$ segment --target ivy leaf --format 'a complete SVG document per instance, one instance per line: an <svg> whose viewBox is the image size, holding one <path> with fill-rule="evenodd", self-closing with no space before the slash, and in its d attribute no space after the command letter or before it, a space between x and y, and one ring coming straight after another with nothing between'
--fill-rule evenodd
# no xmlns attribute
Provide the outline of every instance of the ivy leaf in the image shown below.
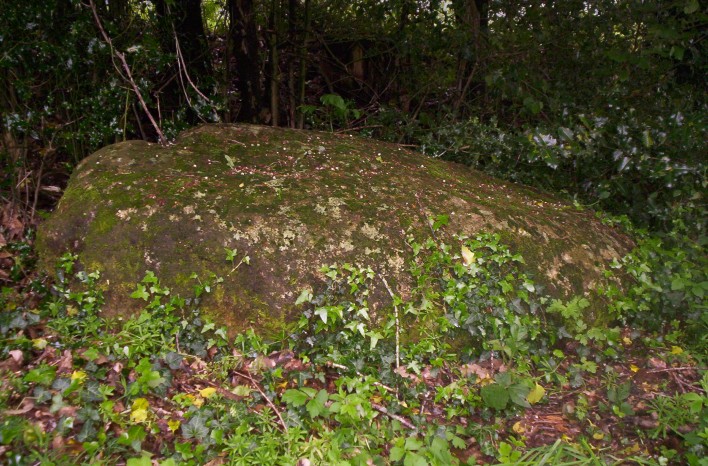
<svg viewBox="0 0 708 466"><path fill-rule="evenodd" d="M369 331L371 332L367 332L367 336L369 336L370 340L370 350L376 349L375 348L379 340L383 337L381 333L377 332Z"/></svg>
<svg viewBox="0 0 708 466"><path fill-rule="evenodd" d="M136 285L137 289L129 296L132 298L137 299L141 299L145 301L149 300L149 294L146 290L145 286L141 284Z"/></svg>
<svg viewBox="0 0 708 466"><path fill-rule="evenodd" d="M181 423L181 421L179 420L175 420L171 419L167 421L168 427L171 432L175 432L180 427Z"/></svg>
<svg viewBox="0 0 708 466"><path fill-rule="evenodd" d="M322 307L315 309L314 313L320 317L324 324L327 324L328 314L328 312L326 308Z"/></svg>
<svg viewBox="0 0 708 466"><path fill-rule="evenodd" d="M416 453L408 452L404 460L404 466L428 466L427 460L422 456Z"/></svg>
<svg viewBox="0 0 708 466"><path fill-rule="evenodd" d="M157 285L159 281L155 274L151 271L147 271L144 278L143 278L142 282L146 284L152 284Z"/></svg>
<svg viewBox="0 0 708 466"><path fill-rule="evenodd" d="M468 248L462 244L461 249L461 253L463 261L464 264L468 266L475 262L475 256L473 252Z"/></svg>
<svg viewBox="0 0 708 466"><path fill-rule="evenodd" d="M398 461L404 457L405 453L405 449L401 447L397 446L390 449L389 460L393 462Z"/></svg>
<svg viewBox="0 0 708 466"><path fill-rule="evenodd" d="M53 366L49 366L45 364L43 364L38 367L28 372L24 377L24 381L29 383L33 382L47 387L51 385L56 378L56 374L57 368Z"/></svg>
<svg viewBox="0 0 708 466"><path fill-rule="evenodd" d="M510 399L509 392L505 387L497 383L494 383L483 386L480 392L484 403L488 407L500 410L505 409Z"/></svg>
<svg viewBox="0 0 708 466"><path fill-rule="evenodd" d="M306 302L310 302L312 300L313 296L312 292L308 289L304 289L301 293L297 299L295 303L296 306Z"/></svg>
<svg viewBox="0 0 708 466"><path fill-rule="evenodd" d="M508 390L509 396L511 401L517 405L523 407L528 408L531 406L527 400L527 396L530 391L529 387L521 383L511 385Z"/></svg>
<svg viewBox="0 0 708 466"><path fill-rule="evenodd" d="M175 370L179 369L181 365L182 359L183 361L183 356L178 353L174 352L168 352L165 357L165 361L170 369Z"/></svg>
<svg viewBox="0 0 708 466"><path fill-rule="evenodd" d="M311 417L311 418L315 418L325 411L326 407L325 404L329 397L329 393L323 389L318 392L316 396L307 403L306 408Z"/></svg>
<svg viewBox="0 0 708 466"><path fill-rule="evenodd" d="M456 435L452 435L450 439L451 442L454 448L461 449L465 449L467 448L467 444L464 439Z"/></svg>
<svg viewBox="0 0 708 466"><path fill-rule="evenodd" d="M439 437L435 437L432 441L430 445L430 451L433 455L436 460L438 460L439 464L453 464L452 457L449 448L448 443L444 439Z"/></svg>
<svg viewBox="0 0 708 466"><path fill-rule="evenodd" d="M126 463L126 466L151 466L152 462L150 458L146 456L143 456L139 458L129 458Z"/></svg>
<svg viewBox="0 0 708 466"><path fill-rule="evenodd" d="M404 447L406 451L415 451L421 449L423 446L422 442L417 439L414 437L407 437L405 443L405 447Z"/></svg>
<svg viewBox="0 0 708 466"><path fill-rule="evenodd" d="M249 396L252 390L249 386L245 385L237 385L232 391L232 393L238 396L245 397Z"/></svg>
<svg viewBox="0 0 708 466"><path fill-rule="evenodd" d="M309 398L307 394L300 390L296 389L289 389L284 392L282 396L282 401L295 407L303 406L308 402Z"/></svg>
<svg viewBox="0 0 708 466"><path fill-rule="evenodd" d="M677 277L672 280L671 286L671 290L674 291L679 291L684 289L685 287L685 282L683 278L681 277Z"/></svg>
<svg viewBox="0 0 708 466"><path fill-rule="evenodd" d="M200 416L195 416L186 424L182 424L182 433L185 439L193 438L203 442L209 435L209 431L208 427L206 427L204 419Z"/></svg>
<svg viewBox="0 0 708 466"><path fill-rule="evenodd" d="M446 215L437 215L433 221L432 225L432 229L435 231L439 230L441 227L447 225L449 221L449 217Z"/></svg>

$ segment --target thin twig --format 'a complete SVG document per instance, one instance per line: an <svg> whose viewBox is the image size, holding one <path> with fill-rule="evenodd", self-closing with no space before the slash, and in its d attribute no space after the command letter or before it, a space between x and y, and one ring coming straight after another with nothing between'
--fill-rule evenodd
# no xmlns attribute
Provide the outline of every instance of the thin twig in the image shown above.
<svg viewBox="0 0 708 466"><path fill-rule="evenodd" d="M364 125L366 126L353 127L349 128L345 128L334 131L335 135L336 134L351 132L358 131L366 129L380 128L384 126L382 125Z"/></svg>
<svg viewBox="0 0 708 466"><path fill-rule="evenodd" d="M103 27L93 0L89 0L89 4L93 14L95 22L104 40L108 45L112 55L119 59L126 74L124 76L118 69L118 74L126 81L130 84L140 103L144 111L148 117L156 132L161 145L166 145L168 142L162 131L152 115L137 85L134 80L129 66L126 60L125 55L114 48L111 40L107 33Z"/></svg>
<svg viewBox="0 0 708 466"><path fill-rule="evenodd" d="M243 378L247 379L251 384L259 392L266 402L273 410L278 418L281 426L286 433L289 431L278 409L263 391L258 384L249 374L236 371L234 371L234 374Z"/></svg>
<svg viewBox="0 0 708 466"><path fill-rule="evenodd" d="M656 369L648 371L650 373L669 372L674 371L687 371L691 370L698 371L703 371L708 370L708 368L696 367L686 366L682 366L684 367L675 367L659 369Z"/></svg>
<svg viewBox="0 0 708 466"><path fill-rule="evenodd" d="M182 65L181 68L187 81L197 94L210 104L212 103L210 99L198 89L191 79L187 71L187 65L184 59L176 32L173 24L173 31L175 39L175 44L177 53L178 65L180 61Z"/></svg>
<svg viewBox="0 0 708 466"><path fill-rule="evenodd" d="M391 393L397 394L397 391L393 388L386 385L380 382L373 382L372 385L380 387L387 391ZM350 368L346 366L336 363L330 361L326 364L331 367L340 369L345 370L349 370ZM365 375L358 371L356 371L356 375L364 379Z"/></svg>
<svg viewBox="0 0 708 466"><path fill-rule="evenodd" d="M405 418L399 415L391 413L383 406L375 403L371 403L371 406L377 411L393 419L397 420L406 427L414 431L417 431L417 428L409 421Z"/></svg>
<svg viewBox="0 0 708 466"><path fill-rule="evenodd" d="M395 296L387 282L386 278L381 274L380 276L385 286L393 301L394 306L395 318L395 346L396 368L400 368L400 331L399 314L398 307L395 302L396 300Z"/></svg>

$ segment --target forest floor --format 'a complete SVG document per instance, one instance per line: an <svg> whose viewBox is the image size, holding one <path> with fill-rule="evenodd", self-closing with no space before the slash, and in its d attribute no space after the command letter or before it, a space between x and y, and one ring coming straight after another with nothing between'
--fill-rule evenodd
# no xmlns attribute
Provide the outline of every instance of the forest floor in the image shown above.
<svg viewBox="0 0 708 466"><path fill-rule="evenodd" d="M484 394L484 385L500 384L513 362L490 359L455 364L448 360L421 366L407 365L395 369L399 382L394 388L371 376L373 371L339 365L336 360L325 364L292 351L284 343L266 344L250 333L230 341L203 321L174 321L189 332L168 332L140 315L122 322L105 321L92 311L93 293L72 291L35 273L30 228L5 213L0 246L0 459L7 464L210 464L448 464L458 461L464 464L707 464L703 454L708 436L705 417L707 380L704 355L694 353L677 339L678 327L651 334L635 328L622 328L617 347L580 352L573 341L554 349L555 358L532 363L523 399L515 405ZM159 282L151 285L160 294Z"/></svg>

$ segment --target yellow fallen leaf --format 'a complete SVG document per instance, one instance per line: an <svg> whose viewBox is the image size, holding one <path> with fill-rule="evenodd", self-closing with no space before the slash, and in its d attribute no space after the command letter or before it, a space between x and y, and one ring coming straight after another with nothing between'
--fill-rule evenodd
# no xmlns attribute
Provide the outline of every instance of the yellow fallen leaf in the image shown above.
<svg viewBox="0 0 708 466"><path fill-rule="evenodd" d="M209 398L215 394L217 390L215 388L211 387L207 387L199 391L199 394L204 398Z"/></svg>
<svg viewBox="0 0 708 466"><path fill-rule="evenodd" d="M639 367L633 364L630 365L630 370L635 373L639 371L640 369Z"/></svg>
<svg viewBox="0 0 708 466"><path fill-rule="evenodd" d="M671 354L675 355L679 355L683 353L684 352L682 348L677 346L672 346L671 350Z"/></svg>
<svg viewBox="0 0 708 466"><path fill-rule="evenodd" d="M144 422L147 420L147 410L145 409L138 409L131 412L130 417L131 421L139 423Z"/></svg>
<svg viewBox="0 0 708 466"><path fill-rule="evenodd" d="M134 400L131 406L131 410L130 419L135 422L144 422L147 420L149 403L146 398L138 398Z"/></svg>
<svg viewBox="0 0 708 466"><path fill-rule="evenodd" d="M46 339L42 338L32 339L33 347L40 350L44 349L47 345L48 343Z"/></svg>
<svg viewBox="0 0 708 466"><path fill-rule="evenodd" d="M170 431L175 432L180 427L181 423L181 421L177 420L168 420L168 429L169 427Z"/></svg>
<svg viewBox="0 0 708 466"><path fill-rule="evenodd" d="M604 438L604 434L601 432L597 432L593 434L593 438L596 440L602 440Z"/></svg>
<svg viewBox="0 0 708 466"><path fill-rule="evenodd" d="M468 248L467 247L463 245L461 248L461 253L464 265L469 265L473 263L475 259L474 253Z"/></svg>
<svg viewBox="0 0 708 466"><path fill-rule="evenodd" d="M536 383L534 388L529 392L527 396L527 400L530 404L534 404L539 402L543 398L545 394L545 389L540 384Z"/></svg>
<svg viewBox="0 0 708 466"><path fill-rule="evenodd" d="M200 397L196 397L192 400L192 404L196 407L201 407L204 403L204 398Z"/></svg>
<svg viewBox="0 0 708 466"><path fill-rule="evenodd" d="M518 421L513 425L512 430L517 434L523 434L526 430L524 426L521 421Z"/></svg>
<svg viewBox="0 0 708 466"><path fill-rule="evenodd" d="M628 454L635 453L637 453L641 451L641 448L638 443L635 442L635 443L626 449L625 450Z"/></svg>
<svg viewBox="0 0 708 466"><path fill-rule="evenodd" d="M133 401L133 402L131 406L131 411L137 410L140 409L146 409L149 407L149 403L147 399L143 398L138 398Z"/></svg>
<svg viewBox="0 0 708 466"><path fill-rule="evenodd" d="M630 346L632 344L632 340L628 337L627 338L626 336L622 338L622 342L623 342L625 346Z"/></svg>
<svg viewBox="0 0 708 466"><path fill-rule="evenodd" d="M83 382L87 377L87 376L86 372L82 371L74 371L71 376L71 380L74 381L78 381L78 383L83 383Z"/></svg>

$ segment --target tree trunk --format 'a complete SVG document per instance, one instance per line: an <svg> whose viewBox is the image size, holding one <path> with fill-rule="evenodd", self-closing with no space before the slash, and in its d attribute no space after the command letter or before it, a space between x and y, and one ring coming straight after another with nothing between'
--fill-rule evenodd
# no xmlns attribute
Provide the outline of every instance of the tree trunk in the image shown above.
<svg viewBox="0 0 708 466"><path fill-rule="evenodd" d="M201 0L156 0L155 5L157 14L162 24L162 36L163 48L172 53L177 53L175 38L179 41L179 47L190 77L196 84L203 82L212 76L212 68L208 43L204 29L201 5Z"/></svg>
<svg viewBox="0 0 708 466"><path fill-rule="evenodd" d="M457 85L458 97L453 106L453 113L457 115L461 106L465 101L470 90L475 90L479 93L483 91L484 81L477 78L484 75L485 62L484 52L485 37L488 31L488 16L489 0L459 0L452 3L459 25L467 35L468 40L460 54L457 75Z"/></svg>
<svg viewBox="0 0 708 466"><path fill-rule="evenodd" d="M305 0L304 5L304 23L302 41L300 45L299 56L300 65L299 76L299 84L298 107L297 111L298 119L297 127L301 129L304 128L304 115L301 108L305 105L307 70L307 48L309 39L310 19L310 0Z"/></svg>
<svg viewBox="0 0 708 466"><path fill-rule="evenodd" d="M253 0L228 0L228 10L230 22L229 27L229 47L227 63L233 58L235 62L235 76L237 80L241 101L241 105L235 119L247 122L257 122L263 101L263 93L261 85L261 61L259 55L256 21Z"/></svg>
<svg viewBox="0 0 708 466"><path fill-rule="evenodd" d="M278 0L271 0L271 8L269 22L269 26L270 70L268 78L269 83L270 103L271 125L276 127L279 126L279 88L280 86L278 40L279 36L278 31Z"/></svg>
<svg viewBox="0 0 708 466"><path fill-rule="evenodd" d="M297 0L288 0L288 42L287 46L288 54L287 66L288 96L288 121L289 127L296 128L296 109L297 105L296 96L296 59L298 50L297 41L298 34L297 27L298 27L297 20L298 3Z"/></svg>

